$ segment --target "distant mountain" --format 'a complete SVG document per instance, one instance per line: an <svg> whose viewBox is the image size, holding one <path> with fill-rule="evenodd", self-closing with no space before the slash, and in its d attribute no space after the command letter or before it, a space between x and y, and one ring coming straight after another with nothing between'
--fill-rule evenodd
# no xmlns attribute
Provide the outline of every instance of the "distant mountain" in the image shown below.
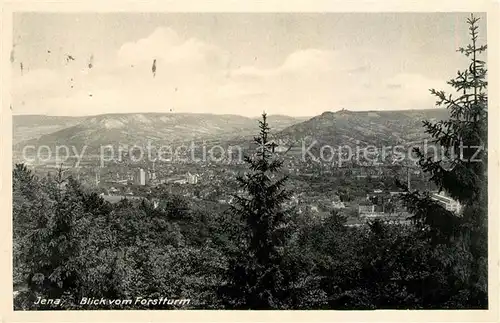
<svg viewBox="0 0 500 323"><path fill-rule="evenodd" d="M449 115L448 109L437 109L388 111L354 111L343 110L335 112L325 112L308 120L286 128L276 134L274 138L288 142L297 143L302 141L311 143L315 140L321 145L329 145L336 146L355 143L359 141L360 145L393 145L422 140L425 136L422 121L427 120L434 121L447 119Z"/></svg>
<svg viewBox="0 0 500 323"><path fill-rule="evenodd" d="M14 142L14 152L19 153L24 145L47 146L65 145L80 148L87 145L87 152L104 145L136 145L145 146L149 141L153 145L168 144L179 145L193 140L198 145L202 140L210 144L239 145L244 148L252 146L251 141L258 132L258 118L251 118L235 115L196 114L132 113L130 114L107 114L88 117L76 117L14 116L14 132L31 128L31 135L38 135L28 140ZM360 111L356 112L345 110L334 112L327 112L311 118L297 118L280 115L269 116L272 138L279 141L301 146L302 142L308 144L316 140L318 145L330 145L334 147L345 145L376 145L374 146L409 144L420 141L426 137L422 124L423 120L437 121L448 118L448 110L435 108L426 110L379 111ZM58 129L49 133L49 129ZM14 136L20 138L20 133Z"/></svg>
<svg viewBox="0 0 500 323"><path fill-rule="evenodd" d="M68 117L58 117L24 116L15 121L15 132L30 126L39 130L31 132L39 134L29 140L15 142L15 151L28 144L37 146L44 145L53 146L58 145L98 147L102 145L117 144L136 145L145 145L149 141L153 144L164 143L175 143L193 140L223 140L236 137L247 137L258 133L258 125L257 118L251 118L235 115L195 114L183 113L132 113L130 114L107 114L75 119ZM273 130L278 131L308 118L295 118L287 116L276 115L269 117L273 125ZM48 132L49 127L58 128L55 132Z"/></svg>
<svg viewBox="0 0 500 323"><path fill-rule="evenodd" d="M272 131L280 130L303 121L309 120L312 117L294 117L283 115L268 115L267 118L270 125ZM258 123L255 122L262 119L259 117L257 118L253 118L255 127L258 128Z"/></svg>
<svg viewBox="0 0 500 323"><path fill-rule="evenodd" d="M48 116L43 115L13 115L13 142L16 143L34 138L38 138L43 135L55 132L61 129L73 126L85 119L85 117Z"/></svg>

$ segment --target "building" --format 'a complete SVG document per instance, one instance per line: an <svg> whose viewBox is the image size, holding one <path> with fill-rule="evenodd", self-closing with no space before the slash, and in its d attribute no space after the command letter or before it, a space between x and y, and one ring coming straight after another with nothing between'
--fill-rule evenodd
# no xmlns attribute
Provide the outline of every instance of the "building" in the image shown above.
<svg viewBox="0 0 500 323"><path fill-rule="evenodd" d="M384 212L385 210L385 205L389 202L390 198L390 195L383 191L379 189L373 191L373 193L367 195L366 199L371 203L369 204L373 204L374 210L376 212Z"/></svg>
<svg viewBox="0 0 500 323"><path fill-rule="evenodd" d="M375 205L359 205L358 210L360 215L370 213L374 213L375 211Z"/></svg>
<svg viewBox="0 0 500 323"><path fill-rule="evenodd" d="M386 207L389 203L391 201L390 194L380 189L376 189L371 193L366 195L366 201L359 206L358 210L360 215L370 217L383 215L386 211Z"/></svg>
<svg viewBox="0 0 500 323"><path fill-rule="evenodd" d="M199 175L197 174L192 174L188 172L186 175L186 179L187 183L192 184L196 184L198 183Z"/></svg>
<svg viewBox="0 0 500 323"><path fill-rule="evenodd" d="M152 170L150 172L150 179L152 180L156 180L157 176L156 177L155 162L154 160L152 163Z"/></svg>
<svg viewBox="0 0 500 323"><path fill-rule="evenodd" d="M332 203L332 207L335 209L342 209L346 208L345 203L340 201L333 201Z"/></svg>
<svg viewBox="0 0 500 323"><path fill-rule="evenodd" d="M111 187L108 192L108 195L114 195L119 193L120 191L114 187Z"/></svg>
<svg viewBox="0 0 500 323"><path fill-rule="evenodd" d="M367 204L363 205L359 205L358 209L359 215L362 218L368 219L371 218L381 218L387 216L387 215L388 214L384 213L383 208L378 207L378 206L373 204L365 205Z"/></svg>
<svg viewBox="0 0 500 323"><path fill-rule="evenodd" d="M137 185L146 185L146 172L141 168L139 168L135 174L134 179L134 183Z"/></svg>
<svg viewBox="0 0 500 323"><path fill-rule="evenodd" d="M459 202L454 200L448 196L444 193L434 193L431 198L446 209L447 210L453 212L459 213L461 210L461 206Z"/></svg>
<svg viewBox="0 0 500 323"><path fill-rule="evenodd" d="M151 185L158 184L157 176L155 171L148 170L147 173L146 179L146 183L153 184Z"/></svg>
<svg viewBox="0 0 500 323"><path fill-rule="evenodd" d="M335 209L344 209L345 207L345 203L340 200L339 196L335 195L334 195L332 203L332 207Z"/></svg>
<svg viewBox="0 0 500 323"><path fill-rule="evenodd" d="M290 147L286 147L280 139L279 141L273 140L269 140L268 142L268 146L270 150L274 153L283 153L288 151ZM260 147L256 148L260 151Z"/></svg>
<svg viewBox="0 0 500 323"><path fill-rule="evenodd" d="M276 146L274 151L277 153L283 153L288 151L288 148L287 147L282 145L277 145L279 146Z"/></svg>

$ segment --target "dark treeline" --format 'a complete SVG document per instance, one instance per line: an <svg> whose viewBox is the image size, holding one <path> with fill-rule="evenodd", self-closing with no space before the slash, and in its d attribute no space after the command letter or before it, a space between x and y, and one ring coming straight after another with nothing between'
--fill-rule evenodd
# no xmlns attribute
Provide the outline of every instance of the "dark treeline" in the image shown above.
<svg viewBox="0 0 500 323"><path fill-rule="evenodd" d="M82 297L115 299L168 297L191 299L186 309L376 309L487 308L487 153L465 150L464 155L449 159L446 163L432 161L421 154L421 166L435 184L463 204L463 210L459 216L436 204L426 192L408 191L403 200L414 215L412 225L393 225L376 221L360 227L346 226L346 215L333 211L324 221L311 221L307 214L299 214L293 209L284 207L291 193L286 187L287 178L281 176L281 162L272 152L269 126L264 113L255 143L258 148L254 155L246 157L247 171L237 179L242 194L235 194L235 204L229 207L207 202L194 202L166 192L157 194L158 206L146 199L140 202L125 200L112 205L71 177L65 178L62 172L54 176L36 177L25 165L17 164L13 171L14 284L19 293L14 300L14 309L110 309L143 308L139 305L123 306L79 306ZM478 56L487 47L477 45L477 17L468 19L472 43L460 51L472 61L450 84L457 89L458 97L454 98L440 91L431 91L452 112L449 120L435 124L426 122L423 126L443 147L458 147L461 142L468 146L487 146L487 121L486 67ZM62 305L34 305L38 297L62 300ZM173 305L149 306L153 309L179 308Z"/></svg>

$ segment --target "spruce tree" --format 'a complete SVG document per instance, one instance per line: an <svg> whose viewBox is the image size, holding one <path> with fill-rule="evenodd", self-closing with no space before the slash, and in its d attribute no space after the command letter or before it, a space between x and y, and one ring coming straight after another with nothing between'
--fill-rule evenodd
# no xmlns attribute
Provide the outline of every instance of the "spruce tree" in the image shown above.
<svg viewBox="0 0 500 323"><path fill-rule="evenodd" d="M31 201L31 205L21 204L29 207L26 214L18 211L20 205L14 206L15 232L20 235L16 238L20 244L19 248L16 252L15 259L22 264L24 278L29 291L23 296L29 300L23 306L33 307L33 301L36 296L55 299L64 298L73 302L77 299L81 290L81 271L85 261L79 259L83 234L87 228L83 227L82 218L84 214L82 199L82 194L79 184L72 178L63 178L62 169L54 176L38 181L25 166L17 165L13 173L16 196L21 195L26 200ZM21 216L30 217L22 227L19 222ZM23 186L31 184L37 195L32 195L32 189ZM20 200L16 199L13 203L18 204Z"/></svg>
<svg viewBox="0 0 500 323"><path fill-rule="evenodd" d="M259 136L253 139L257 147L253 156L245 156L244 160L247 164L249 169L245 175L237 178L240 187L245 193L241 195L235 195L236 203L233 207L235 221L241 221L241 227L237 250L230 260L227 284L221 288L222 297L227 306L234 308L259 309L270 309L284 307L283 303L287 296L284 286L284 276L280 269L283 258L283 249L288 237L288 221L289 217L283 204L289 197L289 192L283 188L288 177L276 178L282 166L282 161L277 159L272 150L272 144L269 139L269 127L265 112L259 124L260 131Z"/></svg>
<svg viewBox="0 0 500 323"><path fill-rule="evenodd" d="M478 18L472 15L468 20L471 42L467 47L457 49L471 60L466 70L457 72L457 77L447 82L456 90L458 95L455 97L442 91L431 89L431 93L437 97L437 106L445 106L449 111L450 119L437 122L424 121L425 130L433 139L432 141L441 147L445 158L437 158L437 156L428 156L423 152L417 149L417 153L420 158L420 164L423 170L431 175L431 180L438 186L441 191L445 191L451 197L459 201L465 208L463 214L465 221L476 227L484 227L486 223L485 213L470 212L472 208L476 208L480 205L485 207L487 192L486 188L487 184L487 87L485 62L479 59L479 55L486 50L487 46L478 44Z"/></svg>
<svg viewBox="0 0 500 323"><path fill-rule="evenodd" d="M457 50L470 60L466 69L457 72L457 76L447 82L456 92L455 96L435 89L429 90L437 99L436 106L445 106L449 111L450 119L437 122L424 121L425 130L437 145L443 149L444 157L430 156L416 149L423 171L431 175L431 180L443 191L462 205L462 211L458 214L448 211L432 200L429 192L423 194L417 191L405 195L405 203L415 215L414 219L431 233L432 241L463 244L472 257L467 284L474 295L469 295L481 306L486 305L487 285L487 126L487 71L485 61L480 59L481 54L486 51L487 45L478 44L478 18L472 15L466 20L469 26L470 44Z"/></svg>

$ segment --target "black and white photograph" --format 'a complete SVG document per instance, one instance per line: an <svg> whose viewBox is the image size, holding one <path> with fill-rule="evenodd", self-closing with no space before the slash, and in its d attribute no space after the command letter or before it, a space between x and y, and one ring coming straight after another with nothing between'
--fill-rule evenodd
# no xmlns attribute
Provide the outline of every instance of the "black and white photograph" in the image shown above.
<svg viewBox="0 0 500 323"><path fill-rule="evenodd" d="M9 49L10 92L5 113L12 122L11 163L11 184L2 190L12 189L12 311L207 310L488 310L493 306L488 285L488 199L488 24L492 17L484 12L141 12L118 10L114 12L13 12Z"/></svg>

